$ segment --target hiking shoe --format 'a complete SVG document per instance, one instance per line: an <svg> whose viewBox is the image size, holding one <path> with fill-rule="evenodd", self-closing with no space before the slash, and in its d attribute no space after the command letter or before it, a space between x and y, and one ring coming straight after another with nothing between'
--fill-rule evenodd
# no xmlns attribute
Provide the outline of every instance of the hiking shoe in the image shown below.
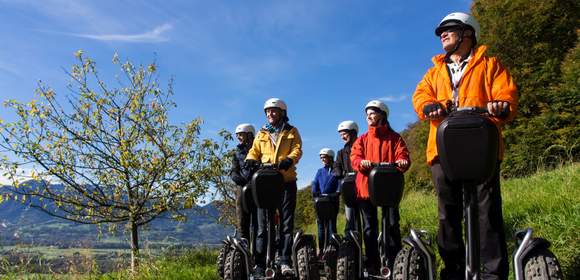
<svg viewBox="0 0 580 280"><path fill-rule="evenodd" d="M282 264L281 267L281 271L282 275L288 276L286 275L291 275L293 274L293 270L290 266L286 264Z"/></svg>

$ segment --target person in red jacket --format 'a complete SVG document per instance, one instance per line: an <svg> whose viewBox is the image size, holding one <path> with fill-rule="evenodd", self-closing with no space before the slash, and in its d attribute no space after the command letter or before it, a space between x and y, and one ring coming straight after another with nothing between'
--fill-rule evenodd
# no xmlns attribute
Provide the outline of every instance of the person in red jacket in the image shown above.
<svg viewBox="0 0 580 280"><path fill-rule="evenodd" d="M388 122L389 108L382 102L378 100L373 100L366 105L365 110L367 118L368 131L360 136L353 144L350 157L353 169L357 172L356 183L356 188L358 204L363 220L363 233L364 237L367 271L372 275L376 275L380 266L377 241L378 229L377 208L370 201L368 189L368 176L373 167L371 163L388 162L394 162L398 164L398 168L403 172L409 168L410 164L409 152L402 137L391 128ZM388 221L391 230L387 233L388 263L391 269L397 252L402 248L399 224L399 208L385 208L383 215L388 215Z"/></svg>

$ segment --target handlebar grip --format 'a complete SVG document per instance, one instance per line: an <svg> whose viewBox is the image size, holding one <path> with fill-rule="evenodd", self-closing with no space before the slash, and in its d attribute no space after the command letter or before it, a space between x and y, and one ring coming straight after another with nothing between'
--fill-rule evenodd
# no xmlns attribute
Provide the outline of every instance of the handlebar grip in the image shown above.
<svg viewBox="0 0 580 280"><path fill-rule="evenodd" d="M395 162L372 162L371 165L372 167L387 166L398 167L398 164Z"/></svg>

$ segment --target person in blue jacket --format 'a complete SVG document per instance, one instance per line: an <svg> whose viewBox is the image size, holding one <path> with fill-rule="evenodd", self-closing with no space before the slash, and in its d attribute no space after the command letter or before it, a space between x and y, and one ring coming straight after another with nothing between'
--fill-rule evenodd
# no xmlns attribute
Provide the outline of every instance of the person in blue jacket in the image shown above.
<svg viewBox="0 0 580 280"><path fill-rule="evenodd" d="M338 190L338 181L333 175L334 151L328 148L321 149L319 154L323 167L318 170L314 180L312 183L312 194L314 199L323 195L335 194ZM339 206L338 195L333 209L334 217L330 219L326 232L325 229L324 222L321 218L319 213L317 213L318 238L319 254L322 254L325 246L324 242L327 235L328 237L337 232L337 223L336 223Z"/></svg>

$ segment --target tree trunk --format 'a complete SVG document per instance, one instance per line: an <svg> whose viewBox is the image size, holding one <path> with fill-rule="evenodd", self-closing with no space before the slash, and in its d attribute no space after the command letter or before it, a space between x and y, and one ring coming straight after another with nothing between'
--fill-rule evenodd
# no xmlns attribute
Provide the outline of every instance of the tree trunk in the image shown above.
<svg viewBox="0 0 580 280"><path fill-rule="evenodd" d="M139 263L139 253L138 232L138 225L134 222L136 221L131 220L130 222L131 238L131 272L134 276L136 274Z"/></svg>

